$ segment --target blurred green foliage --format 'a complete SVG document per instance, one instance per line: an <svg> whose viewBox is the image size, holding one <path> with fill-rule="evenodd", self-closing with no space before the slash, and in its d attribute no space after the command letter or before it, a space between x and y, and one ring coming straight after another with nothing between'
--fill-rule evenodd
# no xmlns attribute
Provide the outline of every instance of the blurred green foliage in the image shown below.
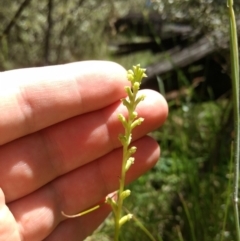
<svg viewBox="0 0 240 241"><path fill-rule="evenodd" d="M88 59L113 59L109 54L108 44L119 38L114 31L113 22L120 16L122 16L130 11L158 11L161 15L163 20L172 21L182 21L189 22L197 28L206 29L206 31L210 31L216 28L224 32L228 31L226 27L226 19L225 2L218 0L218 2L206 0L157 0L153 1L147 0L63 0L56 1L52 0L35 1L31 0L12 0L10 1L0 0L0 19L1 23L0 30L0 70L3 70L22 67L48 65Z"/></svg>
<svg viewBox="0 0 240 241"><path fill-rule="evenodd" d="M113 25L114 20L119 16L125 14L131 8L137 10L141 7L140 1L114 0L73 0L69 1L63 0L58 1L50 0L39 1L27 0L14 0L10 1L0 0L1 9L0 10L0 19L1 23L0 30L0 70L22 67L49 65L89 59L100 59L108 57L108 53L107 44L114 30Z"/></svg>

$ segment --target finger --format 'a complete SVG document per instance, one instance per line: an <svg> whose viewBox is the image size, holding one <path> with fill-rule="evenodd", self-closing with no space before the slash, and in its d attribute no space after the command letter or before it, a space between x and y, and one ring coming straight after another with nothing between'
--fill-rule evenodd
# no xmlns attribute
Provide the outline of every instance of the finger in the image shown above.
<svg viewBox="0 0 240 241"><path fill-rule="evenodd" d="M119 180L121 165L122 149L120 148L95 161L62 176L33 193L19 200L9 204L9 206L15 217L19 225L21 233L25 241L31 240L32 241L42 240L50 234L59 223L65 219L61 214L61 210L68 214L74 214L87 209L95 204L117 188L119 184ZM130 168L126 179L127 183L135 179L153 166L156 162L159 156L159 147L157 143L149 137L144 137L133 144L137 146L138 150L135 156L136 160L134 165Z"/></svg>
<svg viewBox="0 0 240 241"><path fill-rule="evenodd" d="M1 188L0 189L0 241L4 241L8 240L9 241L20 241L21 239L20 233L18 231L18 226L15 221L14 217L7 206L5 204L5 198Z"/></svg>
<svg viewBox="0 0 240 241"><path fill-rule="evenodd" d="M43 130L40 132L32 134L0 147L0 184L5 194L7 202L9 202L28 194L49 182L58 176L62 175L78 167L94 160L119 147L120 143L118 139L118 134L123 132L123 128L117 117L118 113L126 113L126 108L118 102L103 109L73 118ZM133 137L135 139L145 135L162 124L166 118L167 112L167 106L165 101L158 93L151 91L144 91L146 98L138 107L139 116L146 118L144 122L134 130Z"/></svg>
<svg viewBox="0 0 240 241"><path fill-rule="evenodd" d="M15 139L77 115L102 108L125 96L123 86L128 84L126 77L126 71L120 66L112 62L94 61L87 61L70 64L37 68L25 69L10 71L1 73L0 92L1 99L0 106L1 119L0 120L0 145Z"/></svg>

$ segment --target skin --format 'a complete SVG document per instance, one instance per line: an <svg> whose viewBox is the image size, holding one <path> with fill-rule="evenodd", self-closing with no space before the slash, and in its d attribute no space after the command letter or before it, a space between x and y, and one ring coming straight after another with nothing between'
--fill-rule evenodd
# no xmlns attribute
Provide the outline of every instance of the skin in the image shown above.
<svg viewBox="0 0 240 241"><path fill-rule="evenodd" d="M114 63L101 61L87 61L64 65L8 71L0 73L0 111L1 115L0 124L0 241L49 241L82 240L93 232L109 214L110 208L104 201L105 197L118 188L121 162L121 147L117 135L124 130L117 118L118 113L126 114L126 110L119 100L125 97L124 86L129 85L126 76L126 70ZM137 111L145 120L133 133L134 144L138 149L135 155L136 161L127 174L127 183L134 180L154 166L159 157L160 153L158 144L146 134L162 125L166 118L168 110L167 105L163 97L154 91L144 90L146 98L139 106ZM62 215L61 210L68 214L77 214L99 203L102 205L98 210L78 218L68 219Z"/></svg>

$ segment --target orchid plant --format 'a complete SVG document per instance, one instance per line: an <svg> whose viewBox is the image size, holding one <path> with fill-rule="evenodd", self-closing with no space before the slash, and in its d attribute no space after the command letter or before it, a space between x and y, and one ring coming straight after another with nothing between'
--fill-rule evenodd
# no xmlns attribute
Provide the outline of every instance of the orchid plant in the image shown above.
<svg viewBox="0 0 240 241"><path fill-rule="evenodd" d="M133 215L129 214L123 215L122 213L123 203L124 199L130 195L131 191L127 189L125 191L125 180L126 174L129 169L134 162L134 157L132 156L136 151L137 148L135 146L131 146L132 136L132 131L134 128L142 123L144 119L138 116L136 108L139 103L144 100L145 96L143 95L138 95L142 79L146 76L145 69L140 68L140 65L136 65L131 69L127 71L127 79L131 82L131 86L126 86L125 90L127 94L127 97L121 100L123 104L128 110L128 117L126 118L121 114L118 115L118 119L122 124L124 128L124 134L119 134L119 139L122 145L123 149L122 161L121 174L119 182L120 184L119 189L117 192L117 200L115 201L113 197L108 197L106 200L107 203L111 205L114 217L115 227L114 241L118 241L119 237L120 229L122 225L131 219Z"/></svg>
<svg viewBox="0 0 240 241"><path fill-rule="evenodd" d="M139 103L144 100L145 96L138 94L142 79L147 76L145 73L146 69L141 68L139 64L127 71L127 77L131 84L130 86L125 86L125 90L127 94L127 97L121 100L123 104L128 110L128 118L124 117L121 113L117 115L120 122L121 122L124 128L124 134L119 134L119 139L122 145L123 150L122 159L121 174L119 182L120 183L119 188L117 192L117 199L115 202L115 196L106 198L106 203L111 205L114 217L115 226L114 241L118 241L119 239L120 229L124 223L125 223L134 216L131 214L122 215L123 202L130 194L131 192L129 189L125 190L125 182L126 174L129 169L134 162L135 159L132 155L136 152L137 148L135 146L131 146L132 136L132 131L134 128L142 123L144 119L138 116L136 108ZM102 205L98 205L75 215L68 215L63 212L62 211L62 215L68 218L73 218L80 217L97 209Z"/></svg>

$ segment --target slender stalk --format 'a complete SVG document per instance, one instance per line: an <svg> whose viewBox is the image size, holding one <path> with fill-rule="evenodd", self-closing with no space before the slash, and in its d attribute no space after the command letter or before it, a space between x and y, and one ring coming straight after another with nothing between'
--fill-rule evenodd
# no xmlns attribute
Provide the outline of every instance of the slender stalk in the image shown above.
<svg viewBox="0 0 240 241"><path fill-rule="evenodd" d="M150 232L143 224L136 216L133 216L133 219L138 227L140 228L151 241L157 241ZM124 207L124 208L128 214L129 213L130 213L128 209ZM158 240L161 241L162 241L162 238L159 236Z"/></svg>
<svg viewBox="0 0 240 241"><path fill-rule="evenodd" d="M122 167L121 174L120 185L118 193L118 199L117 204L118 208L115 217L115 226L114 241L118 241L119 234L120 230L120 225L119 227L118 223L122 215L122 210L123 200L121 197L121 193L124 191L125 181L126 174L125 169L127 159L127 155L128 145L124 145L123 148L123 154ZM130 138L130 133L126 133L127 140L128 139Z"/></svg>
<svg viewBox="0 0 240 241"><path fill-rule="evenodd" d="M183 204L183 206L187 219L189 224L190 230L192 241L196 241L197 240L195 234L195 230L194 225L191 219L190 215L189 210L185 201L181 193L178 193L180 199L182 204Z"/></svg>
<svg viewBox="0 0 240 241"><path fill-rule="evenodd" d="M74 218L82 216L91 212L94 211L100 207L100 205L97 205L93 207L77 214L73 215L69 215L64 213L63 211L61 212L63 216L67 217L68 218Z"/></svg>
<svg viewBox="0 0 240 241"><path fill-rule="evenodd" d="M143 122L143 118L138 118L138 114L136 111L136 107L140 101L144 100L144 95L137 96L140 85L143 77L146 77L145 69L140 68L140 64L136 66L133 66L133 70L129 70L127 73L128 80L131 82L131 87L127 86L124 88L127 94L127 98L121 100L123 104L128 110L128 118L126 118L121 114L118 115L119 120L122 124L124 128L124 134L119 134L119 139L122 144L123 152L121 172L119 183L119 189L117 193L117 201L111 198L107 198L106 202L111 205L113 211L115 227L114 237L114 241L118 241L119 239L120 229L122 225L131 219L134 216L131 214L122 215L123 203L124 199L130 195L130 190L124 190L125 184L126 174L130 167L134 162L134 157L131 156L137 151L135 146L130 147L131 142L132 138L132 131L135 127Z"/></svg>
<svg viewBox="0 0 240 241"><path fill-rule="evenodd" d="M178 237L179 239L179 241L184 241L181 231L179 226L176 227Z"/></svg>
<svg viewBox="0 0 240 241"><path fill-rule="evenodd" d="M239 64L238 47L238 43L236 23L235 16L233 8L233 0L227 0L227 4L229 12L230 32L230 41L231 63L232 85L233 98L234 120L234 128L235 138L233 147L234 157L234 180L233 195L234 215L235 219L236 231L237 241L240 241L239 215L238 204L238 191L239 187L238 183L239 179L239 150L240 142L239 109Z"/></svg>
<svg viewBox="0 0 240 241"><path fill-rule="evenodd" d="M224 234L226 227L228 211L229 211L230 201L229 194L231 193L232 181L231 175L232 175L233 168L232 164L233 166L233 144L232 142L231 149L231 155L230 160L229 175L230 175L227 186L227 193L226 197L227 196L225 205L225 209L223 223L222 228L221 237L220 241L223 241L224 239Z"/></svg>
<svg viewBox="0 0 240 241"><path fill-rule="evenodd" d="M118 193L118 200L117 202L118 208L117 210L115 220L116 218L115 227L114 241L118 241L119 234L120 230L120 225L118 225L119 220L121 219L122 213L123 199L121 198L121 194L124 190L125 179L126 173L124 169L124 168L126 164L126 158L128 147L127 145L124 145L123 150L123 157L122 164L123 162L121 173L120 185Z"/></svg>

